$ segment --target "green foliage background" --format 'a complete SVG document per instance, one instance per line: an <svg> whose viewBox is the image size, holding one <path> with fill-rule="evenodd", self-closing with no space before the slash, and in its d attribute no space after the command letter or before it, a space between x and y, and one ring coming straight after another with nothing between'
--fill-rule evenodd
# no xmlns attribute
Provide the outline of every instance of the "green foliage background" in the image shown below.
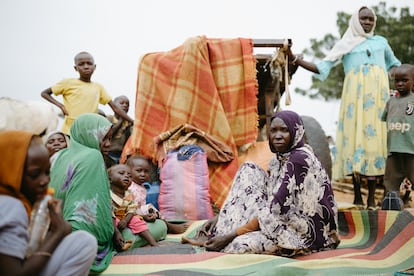
<svg viewBox="0 0 414 276"><path fill-rule="evenodd" d="M393 50L396 57L403 63L414 64L414 16L410 14L409 6L398 9L395 7L387 7L385 2L381 2L376 6L371 7L375 12L377 16L377 21L375 34L380 35L385 37ZM295 92L308 96L311 98L325 99L327 101L331 99L337 99L341 97L344 76L344 72L341 64L332 69L327 79L323 82L312 76L312 85L309 89L296 88ZM345 32L351 15L343 12L337 12L337 19L338 35L326 34L321 40L311 39L311 48L303 51L304 56L310 56L313 58L312 62L317 62L323 59L329 51Z"/></svg>

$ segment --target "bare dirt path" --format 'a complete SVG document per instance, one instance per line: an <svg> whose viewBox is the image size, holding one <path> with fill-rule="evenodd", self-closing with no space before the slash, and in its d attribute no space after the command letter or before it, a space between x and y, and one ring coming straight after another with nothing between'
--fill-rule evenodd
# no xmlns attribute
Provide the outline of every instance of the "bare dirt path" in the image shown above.
<svg viewBox="0 0 414 276"><path fill-rule="evenodd" d="M336 181L332 181L334 191L335 199L341 207L341 203L344 206L348 205L352 208L351 206L353 202L353 186L351 181L346 180L342 182ZM375 197L378 207L380 207L384 195L384 191L382 186L377 187ZM414 195L413 191L411 195L411 200L404 208L414 212L414 203L412 198ZM368 194L367 187L362 187L361 191L363 198L364 202L366 202Z"/></svg>

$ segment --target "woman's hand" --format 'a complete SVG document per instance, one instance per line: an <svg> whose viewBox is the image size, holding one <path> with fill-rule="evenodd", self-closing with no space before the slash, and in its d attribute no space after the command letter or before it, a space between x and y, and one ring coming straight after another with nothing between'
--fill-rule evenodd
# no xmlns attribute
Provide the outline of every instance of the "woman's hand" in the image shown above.
<svg viewBox="0 0 414 276"><path fill-rule="evenodd" d="M297 64L299 60L303 60L303 54L293 54L290 48L289 48L288 52L288 56L289 62L290 63L294 65L298 65Z"/></svg>
<svg viewBox="0 0 414 276"><path fill-rule="evenodd" d="M208 237L212 232L217 222L218 218L218 216L216 216L214 217L203 224L197 232L195 236L195 240L196 239L202 236L206 236Z"/></svg>
<svg viewBox="0 0 414 276"><path fill-rule="evenodd" d="M293 54L290 48L289 47L288 54L289 64L296 66L300 66L307 70L317 74L319 74L319 70L315 64L311 62L306 61L302 58L304 58L303 54Z"/></svg>
<svg viewBox="0 0 414 276"><path fill-rule="evenodd" d="M72 228L71 224L66 221L63 216L62 211L62 201L58 199L54 198L52 198L48 203L49 214L50 218L50 222L49 235L56 235L60 236L60 239L63 239L64 237L72 232Z"/></svg>
<svg viewBox="0 0 414 276"><path fill-rule="evenodd" d="M115 231L113 237L113 242L116 250L121 252L124 245L124 240L122 235L120 231L116 228L115 227Z"/></svg>
<svg viewBox="0 0 414 276"><path fill-rule="evenodd" d="M208 251L220 251L226 247L229 243L233 241L235 237L237 237L236 231L233 231L233 232L227 235L221 236L217 236L210 239L206 241L204 245Z"/></svg>

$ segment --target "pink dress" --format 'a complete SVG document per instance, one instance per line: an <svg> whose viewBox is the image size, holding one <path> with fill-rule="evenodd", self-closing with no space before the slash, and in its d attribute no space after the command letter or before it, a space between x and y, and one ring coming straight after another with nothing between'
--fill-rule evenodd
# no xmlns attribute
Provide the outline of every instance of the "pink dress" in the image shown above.
<svg viewBox="0 0 414 276"><path fill-rule="evenodd" d="M132 181L131 185L129 186L128 191L129 192L133 195L134 199L137 204L137 208L136 213L139 215L148 215L150 209L152 209L152 211L156 213L158 218L162 218L159 212L153 205L154 204L147 204L146 199L147 191L145 187L136 183Z"/></svg>
<svg viewBox="0 0 414 276"><path fill-rule="evenodd" d="M147 194L146 188L132 181L131 185L129 186L128 191L131 192L134 197L134 199L137 204L137 208L139 208L144 205L146 205L146 192Z"/></svg>
<svg viewBox="0 0 414 276"><path fill-rule="evenodd" d="M131 219L128 224L128 228L130 228L133 234L138 234L148 229L146 222L138 216L136 215L137 205L134 200L132 195L127 191L123 199L111 191L113 215L116 221L116 225L118 225L119 221L125 217L128 213L132 213L135 215Z"/></svg>

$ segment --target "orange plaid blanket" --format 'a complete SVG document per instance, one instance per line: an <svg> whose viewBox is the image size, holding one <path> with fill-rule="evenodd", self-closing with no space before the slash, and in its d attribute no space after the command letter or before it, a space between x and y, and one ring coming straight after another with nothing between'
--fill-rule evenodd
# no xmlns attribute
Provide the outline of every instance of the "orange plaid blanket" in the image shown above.
<svg viewBox="0 0 414 276"><path fill-rule="evenodd" d="M154 137L181 124L190 124L212 136L232 148L237 158L237 147L256 141L257 135L257 96L258 86L256 76L256 63L253 53L252 39L209 39L204 36L198 36L187 40L180 46L170 51L157 53L150 53L143 56L139 65L136 98L135 117L133 132L123 151L123 157L139 152L156 160L156 151L154 145ZM212 200L219 206L223 203L238 167L238 161L236 157L233 161L225 164L214 164L209 166L210 180L211 185L210 190Z"/></svg>

